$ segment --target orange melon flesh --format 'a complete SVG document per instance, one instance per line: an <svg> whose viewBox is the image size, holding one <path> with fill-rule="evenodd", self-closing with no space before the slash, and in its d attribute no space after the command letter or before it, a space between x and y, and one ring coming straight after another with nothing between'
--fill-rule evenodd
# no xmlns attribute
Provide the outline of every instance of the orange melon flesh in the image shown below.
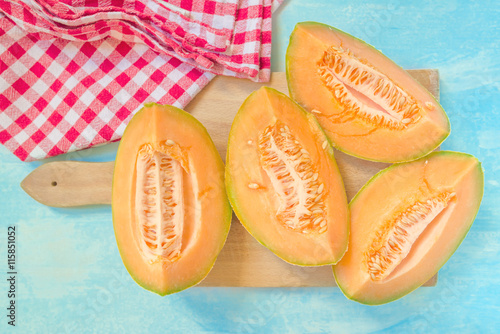
<svg viewBox="0 0 500 334"><path fill-rule="evenodd" d="M313 22L305 22L297 24L291 35L286 57L287 77L290 96L307 110L314 113L322 127L337 149L364 159L386 162L402 162L416 159L431 152L449 135L450 127L448 119L442 108L432 95L405 71L380 52L362 41L333 27ZM325 56L325 52L333 47L345 54L349 53L352 59L356 59L377 76L384 75L402 92L406 92L418 106L418 113L406 120L407 124L397 121L398 127L381 126L367 118L356 115L334 95L336 90L326 85L319 72L319 67ZM388 110L375 105L370 99L351 87L350 92L364 103L370 104L379 109L380 118L387 116Z"/></svg>
<svg viewBox="0 0 500 334"><path fill-rule="evenodd" d="M333 269L335 278L342 291L350 299L366 304L383 304L402 297L420 286L432 277L456 250L471 226L479 208L483 192L483 173L480 162L472 156L456 152L443 151L433 153L423 158L410 163L394 165L376 174L358 193L350 203L351 217L351 232L348 250L341 261ZM377 238L377 234L391 221L418 201L422 202L443 193L452 194L448 204L425 228L412 245L408 254L388 276L381 280L373 279L369 274L369 261L370 247ZM422 224L425 218L421 218L417 224Z"/></svg>
<svg viewBox="0 0 500 334"><path fill-rule="evenodd" d="M112 203L113 223L118 247L123 261L127 269L136 282L146 289L161 295L177 292L198 283L208 274L225 242L229 230L231 218L231 209L225 192L222 160L206 130L196 119L184 111L174 107L148 104L130 120L121 140L116 159L113 180ZM161 170L149 169L149 176L166 175L162 182L178 182L171 200L177 201L172 210L177 210L174 215L163 206L161 210L162 217L148 211L153 218L145 218L141 196L142 187L143 167L138 160L140 150L146 145L166 150L169 155L162 155L163 159L176 166L177 179L161 171L163 165L157 163ZM163 202L171 189L164 183L158 183L150 195L160 194ZM161 251L160 239L168 245L169 240L174 240L177 245L175 252ZM145 221L149 224L146 228Z"/></svg>
<svg viewBox="0 0 500 334"><path fill-rule="evenodd" d="M342 180L334 158L333 151L326 137L314 118L286 96L270 88L264 87L250 95L240 108L235 118L230 132L226 163L226 186L229 199L236 214L246 229L261 243L287 262L300 265L319 265L336 263L346 251L348 235L348 215L346 195ZM324 206L319 214L324 215L327 230L322 232L320 227L306 229L292 228L279 218L280 198L268 172L263 167L259 141L266 128L277 124L284 130L285 125L301 148L307 150L313 167L317 173L317 182L323 183L323 200L318 201ZM304 191L297 189L297 196L305 195ZM304 223L312 223L312 219ZM288 164L294 163L288 160Z"/></svg>

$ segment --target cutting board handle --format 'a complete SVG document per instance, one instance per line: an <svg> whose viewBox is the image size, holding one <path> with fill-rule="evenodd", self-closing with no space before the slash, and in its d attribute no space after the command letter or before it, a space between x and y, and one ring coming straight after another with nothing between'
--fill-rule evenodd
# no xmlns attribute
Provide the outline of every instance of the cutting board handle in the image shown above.
<svg viewBox="0 0 500 334"><path fill-rule="evenodd" d="M26 193L39 202L46 205L56 207L68 207L99 204L111 204L111 188L113 173L114 161L104 162L57 161L44 164L37 168L32 172L21 182L21 186Z"/></svg>

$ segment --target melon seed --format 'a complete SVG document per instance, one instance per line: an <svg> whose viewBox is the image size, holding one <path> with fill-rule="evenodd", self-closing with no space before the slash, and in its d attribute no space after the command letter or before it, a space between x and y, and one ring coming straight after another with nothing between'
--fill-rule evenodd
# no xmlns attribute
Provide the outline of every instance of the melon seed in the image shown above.
<svg viewBox="0 0 500 334"><path fill-rule="evenodd" d="M180 163L168 154L169 147L175 145L174 141L169 140L159 144L144 144L139 150L136 162L136 181L135 204L137 214L140 239L139 248L143 257L151 263L157 262L176 261L181 256L182 236L184 223L183 178L183 170Z"/></svg>
<svg viewBox="0 0 500 334"><path fill-rule="evenodd" d="M324 185L318 178L318 174L311 160L310 154L300 143L291 132L289 127L278 122L267 127L259 136L258 144L260 164L268 176L275 191L279 202L276 209L276 217L279 222L288 228L301 233L309 233L313 232L322 233L326 231L327 225L325 219L325 205L322 193ZM252 188L252 183L247 186Z"/></svg>
<svg viewBox="0 0 500 334"><path fill-rule="evenodd" d="M426 228L448 205L451 200L455 197L455 193L445 192L424 201L417 201L408 207L393 219L384 223L381 229L376 233L376 237L373 241L369 249L365 252L365 256L367 267L367 273L373 281L379 281L383 280L389 276L409 253L414 243Z"/></svg>
<svg viewBox="0 0 500 334"><path fill-rule="evenodd" d="M416 102L414 98L409 95L400 87L390 79L372 66L359 59L348 50L332 46L324 52L323 58L318 64L318 73L324 83L344 109L346 115L353 114L370 123L383 127L394 129L404 129L408 124L416 122L418 114L424 110ZM427 105L428 110L433 110Z"/></svg>

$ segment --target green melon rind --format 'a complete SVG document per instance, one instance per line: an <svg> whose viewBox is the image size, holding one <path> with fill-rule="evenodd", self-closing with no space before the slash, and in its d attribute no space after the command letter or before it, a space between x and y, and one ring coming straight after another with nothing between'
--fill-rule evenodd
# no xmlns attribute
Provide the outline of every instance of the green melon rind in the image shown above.
<svg viewBox="0 0 500 334"><path fill-rule="evenodd" d="M481 163L477 158L472 155L466 153L451 151L439 151L437 152L433 152L421 159L428 159L437 156L453 155L468 159L473 159L477 161L476 170L479 177L477 189L479 189L478 197L479 199L475 214L467 223L469 227L464 233L463 238L456 240L456 245L450 253L450 254L443 258L443 261L438 265L436 270L425 279L411 286L405 291L395 296L391 296L387 299L383 300L367 300L360 297L349 295L336 275L335 266L332 266L333 274L337 285L342 292L348 299L367 305L379 305L391 302L401 298L417 289L434 276L456 251L467 235L478 213L484 191L484 175ZM406 163L401 163L399 164L395 164L377 173L360 189L350 202L349 207L353 205L361 192L366 188L367 188L382 175Z"/></svg>
<svg viewBox="0 0 500 334"><path fill-rule="evenodd" d="M392 161L381 159L375 159L361 156L344 148L339 146L332 140L333 146L340 151L352 156L365 160L377 162L392 163L398 163L409 162L418 159L427 155L440 146L451 133L451 127L449 119L446 113L439 102L421 83L414 79L413 79L417 85L421 87L436 103L445 119L447 123L447 131L436 142L429 150L420 151L415 153L415 154L397 161ZM289 58L289 53L291 53L292 45L297 27L301 25L317 25L346 35L351 38L360 42L375 52L382 55L387 58L385 55L374 47L366 42L358 38L336 28L322 23L310 21L306 21L297 23L290 36L289 42L285 56L286 60L286 78L290 96L293 99L295 95L295 87L294 87L291 73L291 62ZM394 66L401 67L391 60ZM307 109L303 108L308 112Z"/></svg>
<svg viewBox="0 0 500 334"><path fill-rule="evenodd" d="M207 276L213 267L219 254L223 247L227 239L231 223L232 215L232 209L226 195L226 198L222 197L220 200L224 202L225 206L224 215L220 218L225 222L225 228L221 236L221 241L219 249L215 253L215 257L209 261L205 271L189 280L184 284L173 289L168 289L162 290L141 281L136 277L134 273L129 270L129 266L126 260L123 256L120 256L125 267L128 272L135 282L144 289L155 293L161 296L169 295L181 291L198 284ZM194 129L202 133L207 141L205 144L212 150L214 159L216 159L218 163L220 171L224 171L224 164L211 138L206 129L195 117L183 110L169 105L169 110L166 112L175 112L182 116L186 122L190 122ZM138 122L139 117L134 117L143 112L150 107L155 106L164 107L163 105L152 102L144 104L144 107L139 110L130 121L127 126L122 137L125 137L128 128ZM115 237L121 255L122 246L118 243L118 239ZM115 217L113 214L114 211L112 206L112 218L115 222ZM120 155L120 144L117 151L117 156ZM116 232L116 225L113 224L114 229ZM113 178L113 184L115 181L113 176ZM112 194L114 188L112 186Z"/></svg>
<svg viewBox="0 0 500 334"><path fill-rule="evenodd" d="M338 258L335 262L328 262L308 263L293 259L288 258L285 254L281 254L256 236L252 231L249 224L247 223L248 219L242 214L242 210L238 203L238 199L231 181L232 179L228 161L230 161L230 150L228 149L226 155L226 160L225 179L227 195L234 212L240 222L250 235L262 245L273 252L277 256L288 263L295 265L308 267L326 265L333 265L339 262L347 250L350 231L350 213L347 209L347 236L344 241L343 250ZM297 107L297 109L305 115L309 122L310 126L314 127L323 135L325 141L326 139L331 146L331 141L326 135L313 114L307 112L304 108L284 94L270 87L264 87L266 90L274 92L287 98ZM228 148L231 146L232 133L235 131L234 129L244 111L244 107L254 95L255 91L247 97L239 109L233 121L230 131L228 141ZM327 153L330 158L334 168L339 175L341 174L335 159L333 149ZM342 177L341 179L342 185L345 188ZM346 198L347 203L347 195Z"/></svg>

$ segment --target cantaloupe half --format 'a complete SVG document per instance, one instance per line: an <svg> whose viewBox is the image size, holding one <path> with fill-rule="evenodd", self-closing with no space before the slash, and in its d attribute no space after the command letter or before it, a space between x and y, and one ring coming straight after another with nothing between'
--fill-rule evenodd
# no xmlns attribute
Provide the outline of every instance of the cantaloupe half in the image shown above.
<svg viewBox="0 0 500 334"><path fill-rule="evenodd" d="M432 277L450 257L462 242L473 222L479 208L483 193L483 173L480 162L471 155L448 151L434 152L414 162L394 165L376 174L357 194L350 203L351 217L351 231L348 250L340 262L333 267L334 275L339 287L348 298L366 304L383 304L399 298L414 290Z"/></svg>
<svg viewBox="0 0 500 334"><path fill-rule="evenodd" d="M313 116L304 110L285 95L271 88L263 87L250 95L240 108L234 120L230 131L226 163L226 186L229 199L236 214L243 225L257 240L287 262L299 265L321 265L337 263L346 250L349 230L348 219L348 210L345 189L330 145L326 136Z"/></svg>
<svg viewBox="0 0 500 334"><path fill-rule="evenodd" d="M129 273L140 286L161 295L171 294L197 284L208 274L225 242L230 226L232 212L225 191L223 162L204 126L186 112L175 107L148 104L132 118L125 131L119 146L114 169L112 195L112 213L116 239L122 259Z"/></svg>
<svg viewBox="0 0 500 334"><path fill-rule="evenodd" d="M405 71L373 47L354 37L330 26L313 22L305 22L297 24L291 35L286 55L286 64L287 78L290 96L307 110L313 113L337 149L364 159L386 162L401 162L413 160L430 153L449 135L450 127L448 119L442 108L432 95Z"/></svg>

